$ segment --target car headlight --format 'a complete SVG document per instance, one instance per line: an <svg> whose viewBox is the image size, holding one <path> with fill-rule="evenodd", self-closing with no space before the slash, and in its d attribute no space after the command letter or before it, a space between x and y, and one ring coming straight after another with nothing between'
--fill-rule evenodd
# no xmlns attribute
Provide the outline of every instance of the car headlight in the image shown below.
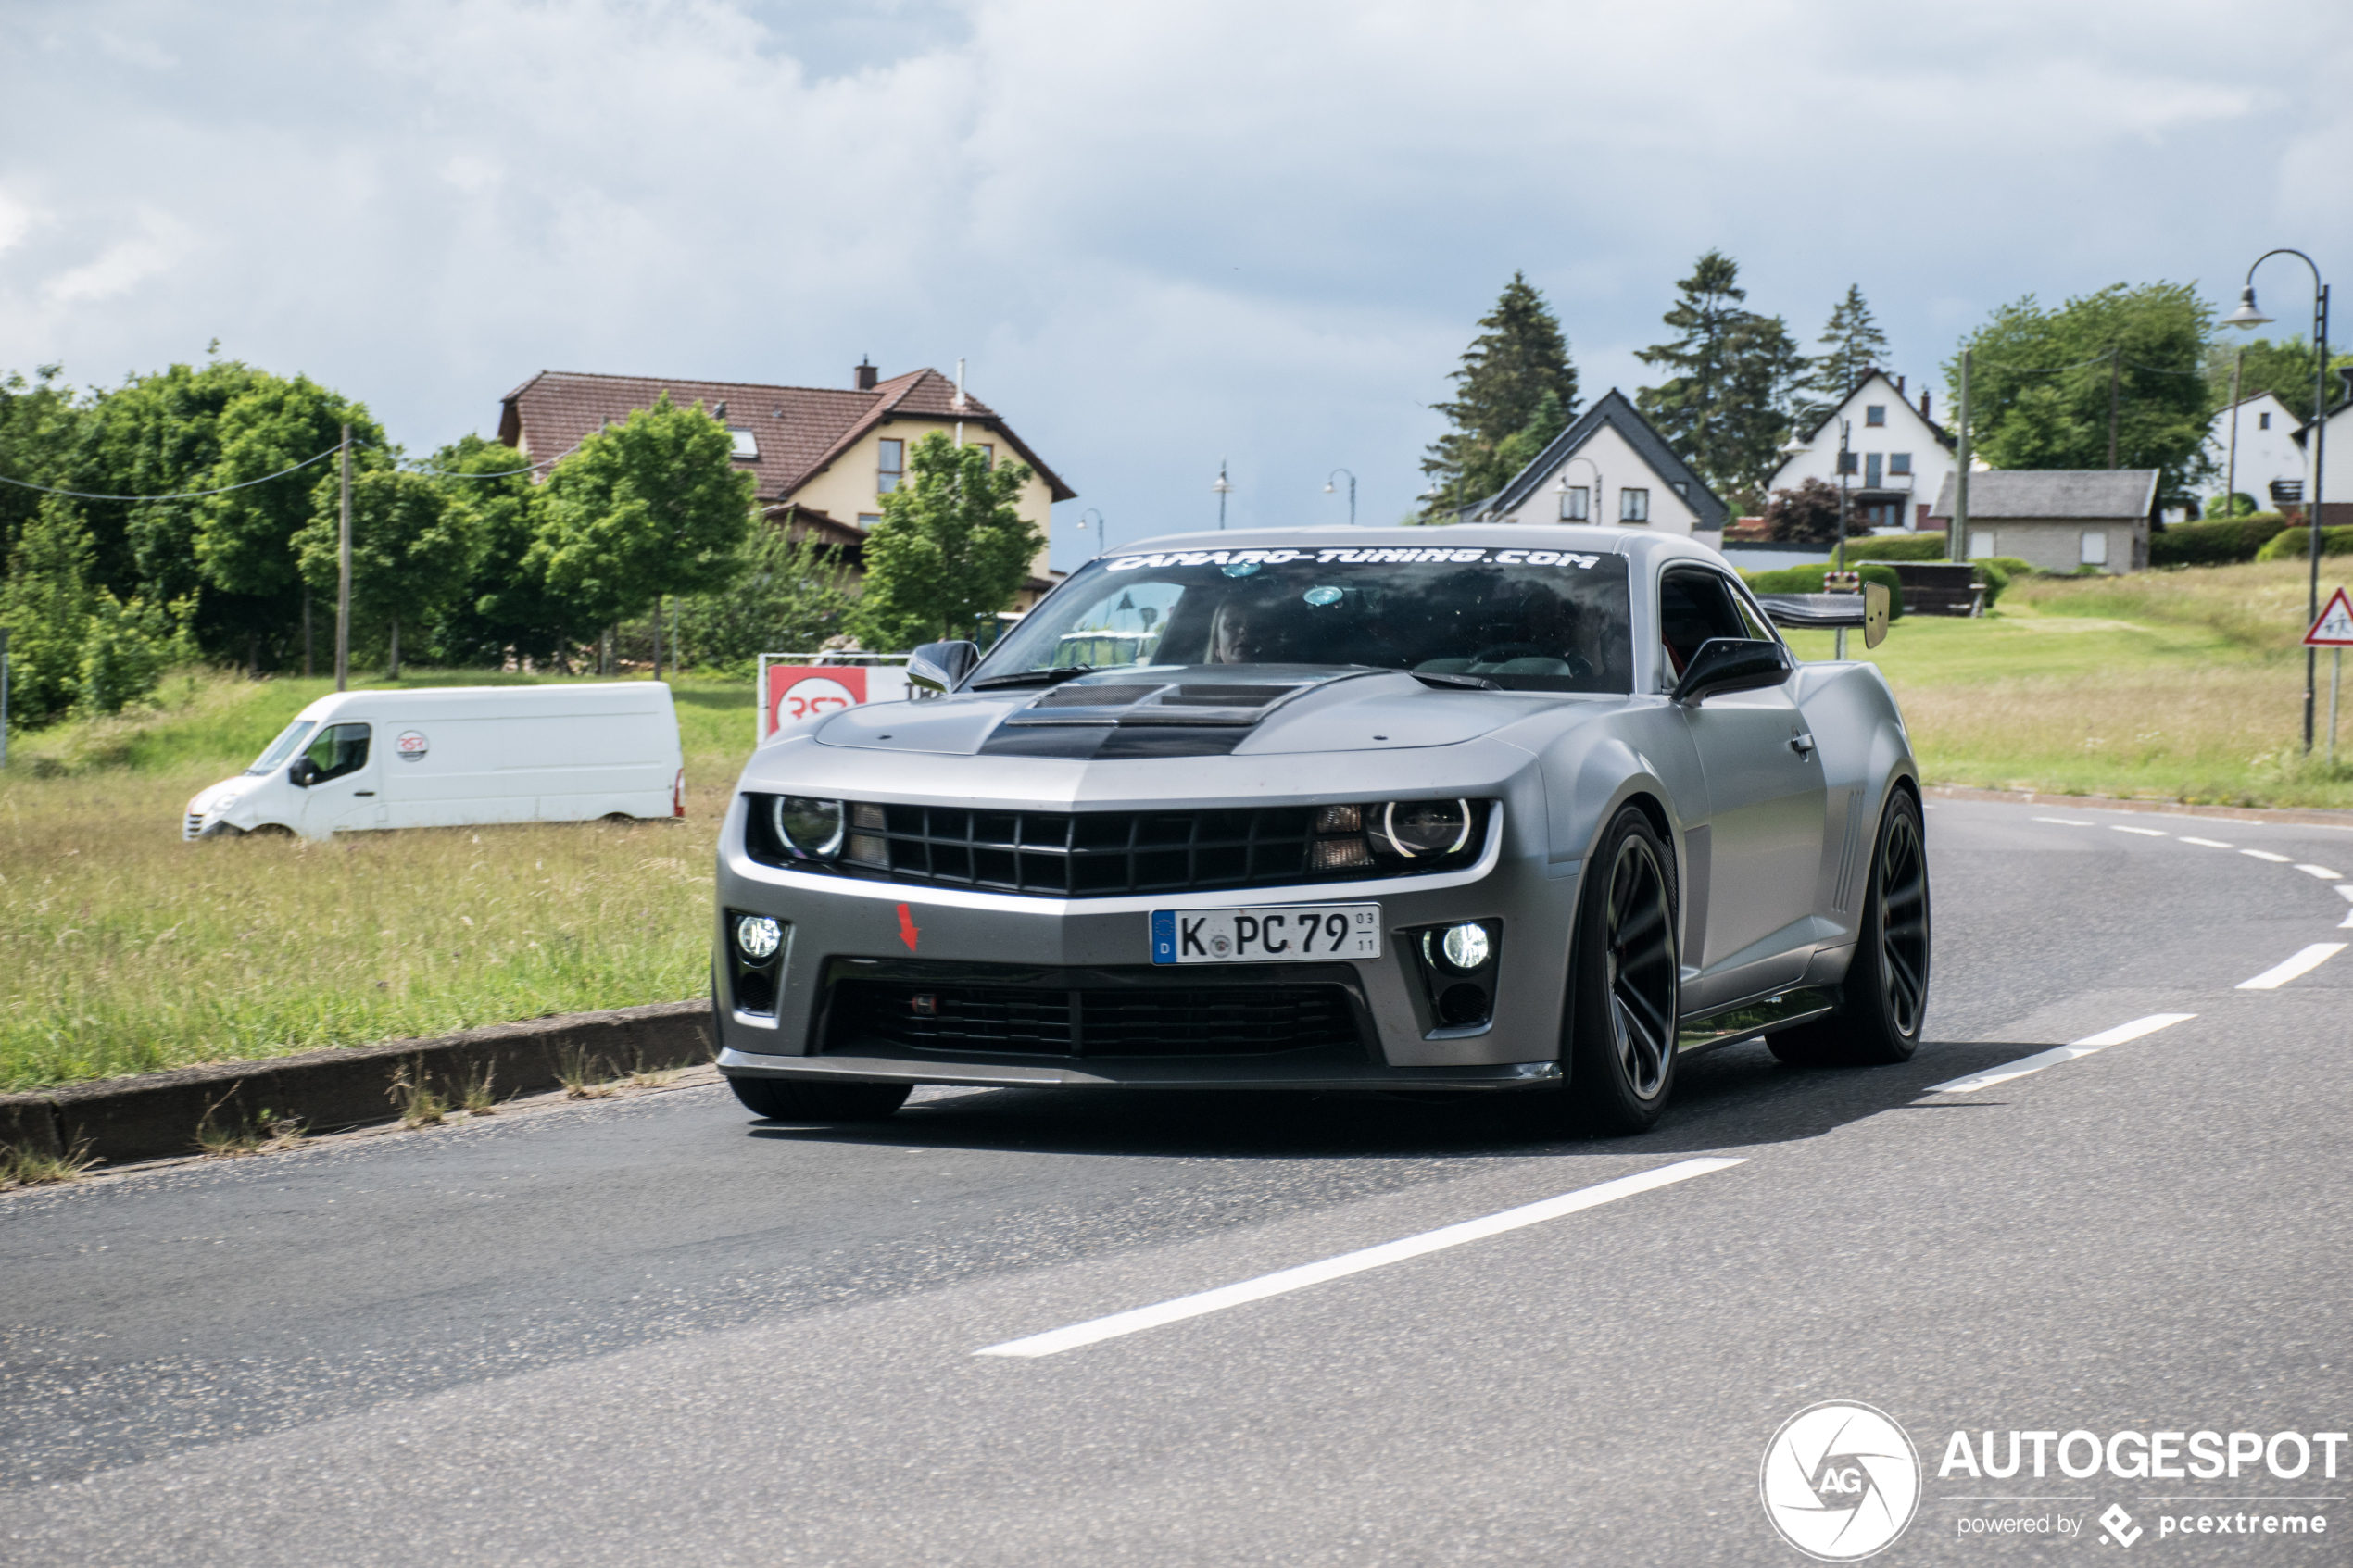
<svg viewBox="0 0 2353 1568"><path fill-rule="evenodd" d="M829 861L838 854L845 835L846 814L843 801L795 797L776 797L770 801L771 824L780 845L798 858Z"/></svg>
<svg viewBox="0 0 2353 1568"><path fill-rule="evenodd" d="M241 797L240 793L233 792L214 797L206 809L205 815L215 816L223 814L233 808Z"/></svg>
<svg viewBox="0 0 2353 1568"><path fill-rule="evenodd" d="M1374 834L1376 847L1404 858L1450 855L1458 851L1469 841L1473 826L1472 808L1466 799L1434 801L1390 802L1379 809Z"/></svg>

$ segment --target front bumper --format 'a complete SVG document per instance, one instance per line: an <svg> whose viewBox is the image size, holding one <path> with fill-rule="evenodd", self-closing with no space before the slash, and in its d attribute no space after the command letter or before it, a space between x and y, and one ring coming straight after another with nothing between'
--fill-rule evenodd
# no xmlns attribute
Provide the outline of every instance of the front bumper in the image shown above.
<svg viewBox="0 0 2353 1568"><path fill-rule="evenodd" d="M722 834L714 929L722 1072L731 1076L981 1085L1404 1089L1523 1088L1558 1081L1565 968L1578 884L1576 862L1548 865L1541 843L1521 844L1507 831L1490 832L1481 861L1459 872L1365 882L1106 898L1056 899L806 873L758 864L741 852L744 803L739 795ZM877 973L933 966L994 966L1102 976L1108 984L1279 986L1319 979L1347 992L1362 1044L1232 1054L1110 1055L925 1046L848 1037L826 1017L835 982L863 968ZM1384 948L1378 959L1327 963L1150 966L1152 911L1365 902L1380 905ZM1488 1021L1452 1027L1441 1022L1400 932L1470 919L1501 922L1501 957ZM728 912L769 915L786 926L772 1012L738 1011L731 980Z"/></svg>

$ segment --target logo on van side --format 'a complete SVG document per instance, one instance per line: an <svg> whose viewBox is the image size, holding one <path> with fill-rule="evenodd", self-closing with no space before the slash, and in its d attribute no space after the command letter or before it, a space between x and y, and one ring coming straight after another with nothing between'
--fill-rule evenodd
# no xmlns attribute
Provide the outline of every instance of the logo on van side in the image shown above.
<svg viewBox="0 0 2353 1568"><path fill-rule="evenodd" d="M398 756L404 760L412 762L422 759L428 754L429 745L426 736L419 731L409 730L403 732L396 738L395 748Z"/></svg>

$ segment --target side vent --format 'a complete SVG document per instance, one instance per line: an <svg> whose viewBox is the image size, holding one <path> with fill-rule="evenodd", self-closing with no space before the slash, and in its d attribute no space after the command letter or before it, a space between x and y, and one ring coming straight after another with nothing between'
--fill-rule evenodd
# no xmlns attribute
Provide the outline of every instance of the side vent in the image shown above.
<svg viewBox="0 0 2353 1568"><path fill-rule="evenodd" d="M1862 856L1863 790L1856 788L1849 791L1846 806L1844 837L1832 903L1834 910L1843 913L1851 911L1855 907L1859 861Z"/></svg>

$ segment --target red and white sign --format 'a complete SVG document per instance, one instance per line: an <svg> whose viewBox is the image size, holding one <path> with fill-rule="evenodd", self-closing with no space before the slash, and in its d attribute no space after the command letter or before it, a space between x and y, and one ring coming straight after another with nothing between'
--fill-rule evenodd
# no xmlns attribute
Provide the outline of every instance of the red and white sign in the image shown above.
<svg viewBox="0 0 2353 1568"><path fill-rule="evenodd" d="M2353 600L2348 600L2347 590L2339 586L2302 640L2306 646L2341 647L2353 646Z"/></svg>
<svg viewBox="0 0 2353 1568"><path fill-rule="evenodd" d="M783 726L865 703L904 700L908 692L905 670L895 667L774 665L766 665L765 734L773 734Z"/></svg>

